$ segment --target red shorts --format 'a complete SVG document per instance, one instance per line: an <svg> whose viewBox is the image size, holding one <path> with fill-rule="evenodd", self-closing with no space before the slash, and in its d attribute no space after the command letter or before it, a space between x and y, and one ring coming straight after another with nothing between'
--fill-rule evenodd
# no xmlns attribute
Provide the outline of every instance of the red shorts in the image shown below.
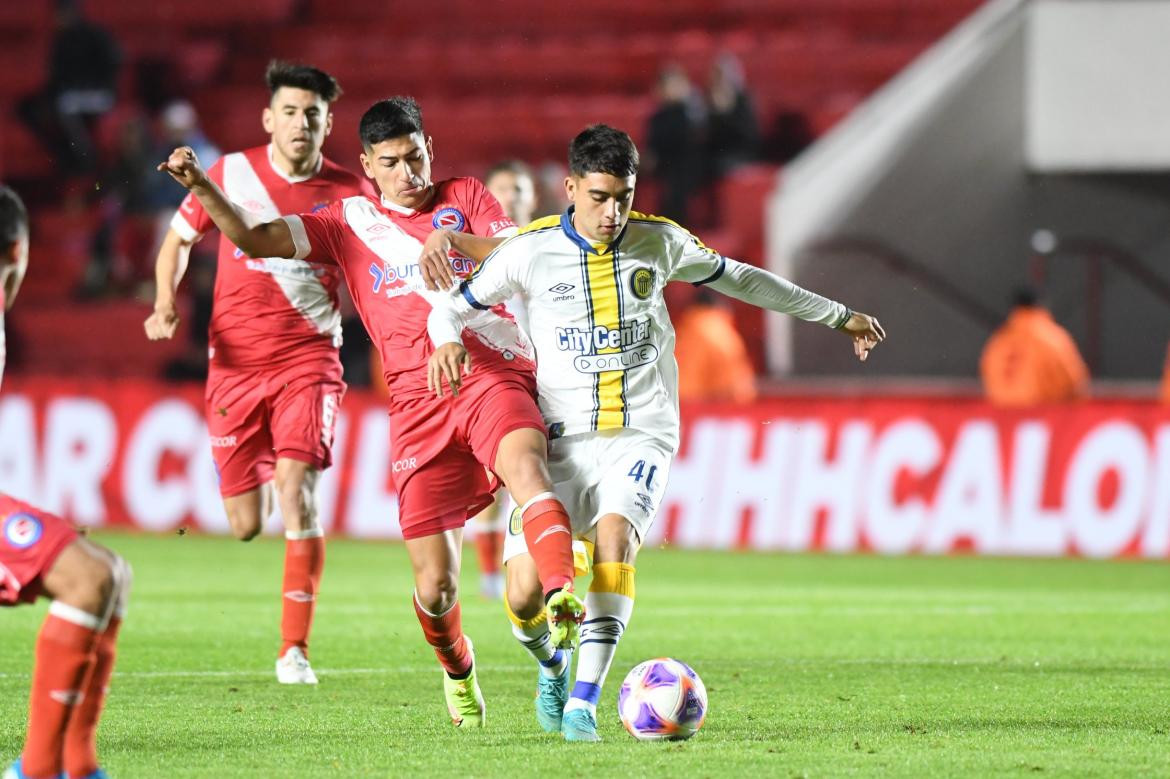
<svg viewBox="0 0 1170 779"><path fill-rule="evenodd" d="M517 429L531 428L546 432L537 404L535 379L530 373L491 371L468 376L457 398L427 396L392 403L391 432L392 475L398 495L400 522L404 539L433 535L459 526L491 503L499 480L489 475L502 437Z"/></svg>
<svg viewBox="0 0 1170 779"><path fill-rule="evenodd" d="M34 602L41 593L41 578L51 567L62 551L78 537L78 533L64 520L0 493L0 607Z"/></svg>
<svg viewBox="0 0 1170 779"><path fill-rule="evenodd" d="M346 385L340 380L340 367L323 370L318 364L310 371L228 369L211 365L205 396L205 414L222 497L232 497L252 490L272 479L276 458L287 458L303 462L319 470L331 465L331 447L336 420Z"/></svg>

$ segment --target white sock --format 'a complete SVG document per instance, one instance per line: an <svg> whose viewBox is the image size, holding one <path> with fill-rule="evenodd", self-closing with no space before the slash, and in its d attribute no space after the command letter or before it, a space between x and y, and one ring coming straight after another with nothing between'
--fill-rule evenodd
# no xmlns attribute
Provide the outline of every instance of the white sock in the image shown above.
<svg viewBox="0 0 1170 779"><path fill-rule="evenodd" d="M597 703L601 697L601 691L620 640L629 622L629 615L634 614L633 581L634 567L623 564L604 563L600 565L622 565L625 571L611 572L613 581L621 580L620 586L603 586L608 590L622 590L630 594L593 590L599 583L598 566L594 567L593 586L585 597L585 620L580 631L580 646L577 650L577 680L564 710L585 709L597 717Z"/></svg>
<svg viewBox="0 0 1170 779"><path fill-rule="evenodd" d="M541 620L536 626L523 627L514 623L512 629L513 635L533 658L538 662L542 674L549 678L555 678L561 675L571 659L571 653L557 648L552 645L547 621Z"/></svg>

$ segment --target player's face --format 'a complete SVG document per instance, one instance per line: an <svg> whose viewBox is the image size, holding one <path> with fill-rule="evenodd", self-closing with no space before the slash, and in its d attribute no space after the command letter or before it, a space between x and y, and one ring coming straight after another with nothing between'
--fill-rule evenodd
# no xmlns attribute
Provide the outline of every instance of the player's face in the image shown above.
<svg viewBox="0 0 1170 779"><path fill-rule="evenodd" d="M17 293L27 269L29 249L29 239L26 233L6 249L0 253L0 286L3 292L4 308L10 308L13 304Z"/></svg>
<svg viewBox="0 0 1170 779"><path fill-rule="evenodd" d="M507 216L518 225L525 225L532 221L532 215L535 205L535 191L532 179L528 176L504 169L492 175L485 185L488 190L500 203Z"/></svg>
<svg viewBox="0 0 1170 779"><path fill-rule="evenodd" d="M578 233L592 242L605 243L612 242L626 225L633 202L636 180L636 176L618 177L608 173L592 172L582 177L570 176L566 179L566 194L575 207L574 226Z"/></svg>
<svg viewBox="0 0 1170 779"><path fill-rule="evenodd" d="M325 140L332 128L332 117L328 103L314 92L292 87L280 87L273 95L270 105L264 110L263 119L264 128L270 135L277 153L296 168L315 163Z"/></svg>
<svg viewBox="0 0 1170 779"><path fill-rule="evenodd" d="M431 178L432 140L419 132L409 135L396 137L382 141L368 148L360 157L366 175L373 178L379 189L386 199L402 207L417 209L425 205L432 195Z"/></svg>

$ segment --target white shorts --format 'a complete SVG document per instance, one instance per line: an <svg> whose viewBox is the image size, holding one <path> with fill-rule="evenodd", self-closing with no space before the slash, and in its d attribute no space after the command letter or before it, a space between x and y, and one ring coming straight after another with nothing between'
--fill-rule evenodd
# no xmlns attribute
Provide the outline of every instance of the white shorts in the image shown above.
<svg viewBox="0 0 1170 779"><path fill-rule="evenodd" d="M673 456L672 448L656 437L638 430L620 429L586 433L555 439L550 443L549 468L557 495L569 513L574 537L593 543L596 539L596 524L603 515L616 514L627 518L641 539L645 538L656 516L666 485ZM504 561L528 551L517 511L509 525L504 544Z"/></svg>

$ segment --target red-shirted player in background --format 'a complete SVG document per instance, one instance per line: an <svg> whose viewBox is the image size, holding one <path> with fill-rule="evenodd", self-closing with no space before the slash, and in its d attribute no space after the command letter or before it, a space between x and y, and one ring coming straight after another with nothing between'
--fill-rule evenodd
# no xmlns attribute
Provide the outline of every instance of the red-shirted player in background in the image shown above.
<svg viewBox="0 0 1170 779"><path fill-rule="evenodd" d="M338 350L341 340L341 317L338 307L340 276L334 263L298 263L265 255L246 256L226 236L220 240L212 316L209 331L209 372L205 398L205 413L226 514L235 535L246 542L259 534L273 503L273 481L286 535L281 628L282 642L276 664L277 680L286 684L317 684L317 679L308 661L308 639L325 556L324 533L318 521L316 492L320 471L329 466L334 425L345 388ZM326 159L320 150L333 125L330 104L341 94L337 82L328 74L311 66L272 62L266 73L271 98L261 117L271 143L224 156L207 172L251 225L286 215L321 210L333 201L371 191L366 181ZM196 197L187 196L174 218L156 261L157 292L154 312L144 323L149 339L172 338L179 322L174 296L187 264L191 246L215 225Z"/></svg>
<svg viewBox="0 0 1170 779"><path fill-rule="evenodd" d="M316 213L288 217L249 227L201 168L190 148L179 148L160 167L193 192L223 233L250 255L338 262L367 331L380 350L392 409L392 473L399 498L400 523L415 576L414 607L423 631L444 670L444 691L452 721L458 726L483 725L484 703L476 679L472 647L462 632L458 588L463 524L491 502L493 487L484 468L498 475L521 507L525 536L532 549L555 636L548 643L571 645L584 609L572 590L573 564L569 518L554 493L547 468L547 436L536 401L532 344L502 309L482 311L467 342L476 366L456 400L435 397L427 388L427 363L433 350L425 325L432 304L421 280L419 261L450 263L461 277L472 269L466 253L494 245L516 230L495 199L473 178L431 181L432 140L424 132L420 108L413 99L400 97L378 102L365 113L360 124L363 169L377 184L382 197L350 197ZM549 645L547 654L564 659L562 649Z"/></svg>
<svg viewBox="0 0 1170 779"><path fill-rule="evenodd" d="M32 603L41 595L53 600L36 642L27 734L21 757L3 773L4 779L104 779L96 754L96 732L114 662L117 638L129 591L130 569L118 555L78 535L65 521L0 492L0 607ZM28 216L20 199L12 189L0 184L0 379L4 368L4 309L11 308L28 265Z"/></svg>

